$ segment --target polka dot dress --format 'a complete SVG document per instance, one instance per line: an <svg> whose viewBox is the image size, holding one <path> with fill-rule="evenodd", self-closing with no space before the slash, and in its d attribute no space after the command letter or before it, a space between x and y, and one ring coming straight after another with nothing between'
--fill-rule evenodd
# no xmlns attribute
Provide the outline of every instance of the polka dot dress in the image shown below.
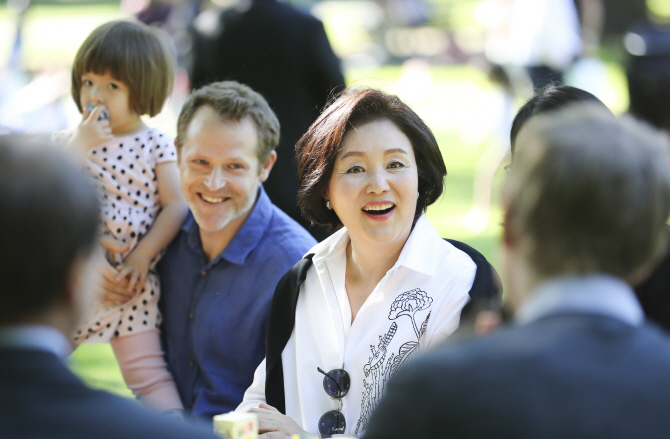
<svg viewBox="0 0 670 439"><path fill-rule="evenodd" d="M160 210L160 202L155 171L156 166L163 162L176 161L176 150L172 138L156 129L150 128L139 133L115 138L90 150L85 167L98 186L101 205L101 226L104 233L128 245L130 249L123 253L108 252L107 259L114 266L122 263L124 259L148 231ZM139 293L129 301L119 306L111 306L98 302L82 327L77 329L72 339L78 343L94 342L107 343L114 337L129 335L156 328L162 322L157 306L159 295L158 277L154 271L158 256L152 263L144 285Z"/></svg>

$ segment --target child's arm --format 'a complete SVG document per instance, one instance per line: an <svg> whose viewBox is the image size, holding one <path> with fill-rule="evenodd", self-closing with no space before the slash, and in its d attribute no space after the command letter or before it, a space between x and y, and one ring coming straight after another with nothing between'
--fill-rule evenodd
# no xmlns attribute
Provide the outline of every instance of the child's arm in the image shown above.
<svg viewBox="0 0 670 439"><path fill-rule="evenodd" d="M188 209L181 196L179 182L179 174L176 162L163 162L156 166L157 187L160 197L162 208L149 232L139 242L135 248L125 259L117 278L122 279L129 275L128 291L136 291L143 286L152 259L158 255L172 240L176 236L186 217Z"/></svg>
<svg viewBox="0 0 670 439"><path fill-rule="evenodd" d="M106 141L113 138L112 132L108 119L99 120L99 116L106 108L102 105L98 105L89 113L88 108L83 108L83 120L65 146L65 149L73 152L75 156L84 161L90 149Z"/></svg>

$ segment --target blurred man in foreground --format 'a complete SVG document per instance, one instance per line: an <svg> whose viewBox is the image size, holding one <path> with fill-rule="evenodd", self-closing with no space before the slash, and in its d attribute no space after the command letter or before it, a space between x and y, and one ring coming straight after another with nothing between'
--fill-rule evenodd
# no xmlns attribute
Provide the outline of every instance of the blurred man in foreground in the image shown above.
<svg viewBox="0 0 670 439"><path fill-rule="evenodd" d="M67 368L63 361L70 352L70 344L65 336L73 331L84 310L90 308L102 254L97 247L99 209L95 190L80 170L45 142L21 137L0 136L0 274L2 289L2 304L0 311L0 438L34 438L43 437L69 439L86 438L111 439L126 438L149 439L215 438L214 434L152 412L135 403L102 391L90 389Z"/></svg>
<svg viewBox="0 0 670 439"><path fill-rule="evenodd" d="M630 286L644 278L664 251L667 240L666 221L670 212L670 170L667 139L632 119L618 120L601 109L585 106L533 118L517 141L519 152L503 192L504 216L503 251L509 304L515 311L515 324L475 341L446 345L397 373L371 420L365 438L446 437L471 438L510 437L519 438L664 437L670 429L670 373L670 340L658 329L648 324Z"/></svg>

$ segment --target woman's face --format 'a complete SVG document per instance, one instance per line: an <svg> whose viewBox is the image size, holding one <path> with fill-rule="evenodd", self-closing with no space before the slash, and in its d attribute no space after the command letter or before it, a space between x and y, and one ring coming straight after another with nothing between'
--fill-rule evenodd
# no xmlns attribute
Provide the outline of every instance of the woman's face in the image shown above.
<svg viewBox="0 0 670 439"><path fill-rule="evenodd" d="M394 242L403 245L409 235L415 213L418 194L418 173L413 149L409 140L395 124L388 120L378 120L350 129L344 137L343 148L336 160L326 196L335 212L348 231L353 242L359 241Z"/></svg>

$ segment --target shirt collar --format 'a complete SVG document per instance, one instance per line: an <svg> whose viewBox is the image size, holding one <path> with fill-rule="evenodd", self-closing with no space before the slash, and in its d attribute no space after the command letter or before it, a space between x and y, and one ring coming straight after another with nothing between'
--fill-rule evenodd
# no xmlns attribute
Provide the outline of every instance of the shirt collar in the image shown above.
<svg viewBox="0 0 670 439"><path fill-rule="evenodd" d="M526 324L552 314L571 312L598 314L618 319L635 326L640 325L644 319L644 314L635 295L630 287L622 280L613 276L598 274L599 275L575 276L567 276L550 280L539 285L533 292L530 298L521 306L515 317L518 323Z"/></svg>
<svg viewBox="0 0 670 439"><path fill-rule="evenodd" d="M0 346L5 348L10 347L15 348L41 350L53 353L64 360L72 351L71 346L66 337L58 330L53 327L45 325L14 325L10 326L0 327Z"/></svg>
<svg viewBox="0 0 670 439"><path fill-rule="evenodd" d="M435 242L440 239L437 231L432 225L426 217L422 214L416 223L409 237L404 246L394 267L403 266L415 271L432 276L434 272L435 264L435 253L437 249ZM312 248L307 254L314 253L314 264L344 250L350 239L349 234L346 228L342 228L323 241Z"/></svg>
<svg viewBox="0 0 670 439"><path fill-rule="evenodd" d="M435 264L435 256L437 249L436 243L441 239L437 231L432 225L425 215L421 214L409 236L401 253L396 264L404 266L414 271L422 273L431 276L434 274Z"/></svg>
<svg viewBox="0 0 670 439"><path fill-rule="evenodd" d="M260 241L272 217L272 203L260 183L256 202L249 216L241 227L225 248L224 251L212 260L209 265L215 264L222 258L232 263L243 265L247 257ZM187 243L192 249L202 252L202 245L200 237L199 228L191 212L189 214L182 228L187 234Z"/></svg>

